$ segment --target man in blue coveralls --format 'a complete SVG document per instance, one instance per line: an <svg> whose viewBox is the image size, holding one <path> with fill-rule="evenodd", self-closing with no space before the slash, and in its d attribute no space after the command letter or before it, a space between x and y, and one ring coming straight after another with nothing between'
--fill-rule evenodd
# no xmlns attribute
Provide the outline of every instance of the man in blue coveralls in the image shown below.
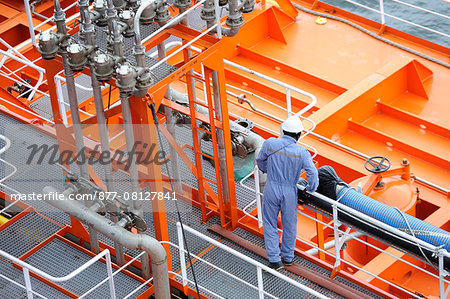
<svg viewBox="0 0 450 299"><path fill-rule="evenodd" d="M282 138L270 138L264 142L256 160L259 169L268 175L263 195L263 222L265 245L270 268L277 270L283 269L282 259L286 266L291 265L294 257L294 251L296 242L297 228L297 185L302 169L306 170L308 182L306 189L308 191L315 191L319 184L318 173L313 163L311 156L307 150L296 144L299 138L303 129L302 123L299 117L295 116L290 116L281 126ZM281 258L280 256L279 237L277 227L277 221L280 210L283 228L281 250Z"/></svg>

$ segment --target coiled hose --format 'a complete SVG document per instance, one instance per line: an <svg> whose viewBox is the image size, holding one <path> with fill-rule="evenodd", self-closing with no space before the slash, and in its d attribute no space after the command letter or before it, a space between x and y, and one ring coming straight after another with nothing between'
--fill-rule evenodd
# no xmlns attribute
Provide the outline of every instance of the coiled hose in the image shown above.
<svg viewBox="0 0 450 299"><path fill-rule="evenodd" d="M303 12L322 17L342 22L355 28L365 33L374 38L396 47L400 49L408 52L443 66L450 69L450 64L447 63L415 50L409 48L400 44L378 35L363 27L343 18L324 13L319 12L305 8L298 4L292 3L296 8Z"/></svg>
<svg viewBox="0 0 450 299"><path fill-rule="evenodd" d="M380 221L414 236L419 239L437 247L441 246L449 252L450 252L450 233L428 223L404 213L399 212L397 208L391 207L375 200L365 195L347 187L343 187L338 193L336 197L340 198L340 203L345 205L367 215Z"/></svg>

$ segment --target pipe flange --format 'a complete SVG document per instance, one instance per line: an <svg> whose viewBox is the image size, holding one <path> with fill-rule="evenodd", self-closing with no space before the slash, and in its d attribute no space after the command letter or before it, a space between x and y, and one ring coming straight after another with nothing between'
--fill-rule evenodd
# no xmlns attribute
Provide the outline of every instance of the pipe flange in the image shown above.
<svg viewBox="0 0 450 299"><path fill-rule="evenodd" d="M152 5L148 5L143 11L139 20L141 24L149 24L153 22L155 18L156 14L155 7Z"/></svg>
<svg viewBox="0 0 450 299"><path fill-rule="evenodd" d="M50 31L46 31L42 33L41 33L39 37L39 45L38 50L40 54L41 54L43 59L48 60L54 59L56 56L59 49L59 38L57 34Z"/></svg>
<svg viewBox="0 0 450 299"><path fill-rule="evenodd" d="M249 120L244 118L241 118L236 120L233 122L243 127L248 130L252 130L254 126L254 124L253 122Z"/></svg>
<svg viewBox="0 0 450 299"><path fill-rule="evenodd" d="M128 3L124 0L113 0L113 4L114 6L117 10L121 10L125 9L125 8L127 4Z"/></svg>
<svg viewBox="0 0 450 299"><path fill-rule="evenodd" d="M93 8L96 13L98 13L98 17L96 19L96 25L102 27L106 26L108 21L106 15L106 4L104 0L95 0L93 4Z"/></svg>
<svg viewBox="0 0 450 299"><path fill-rule="evenodd" d="M175 0L174 2L174 6L179 9L181 10L185 10L191 6L192 4L192 0Z"/></svg>
<svg viewBox="0 0 450 299"><path fill-rule="evenodd" d="M67 47L67 51L69 60L68 63L72 70L76 72L81 71L83 70L87 61L87 53L86 49L83 45L76 43L72 44Z"/></svg>
<svg viewBox="0 0 450 299"><path fill-rule="evenodd" d="M132 11L137 11L141 3L141 1L139 0L127 0L127 9L134 10Z"/></svg>
<svg viewBox="0 0 450 299"><path fill-rule="evenodd" d="M211 0L207 0L202 8L200 16L202 20L206 21L208 21L206 22L215 20L215 9L214 4Z"/></svg>
<svg viewBox="0 0 450 299"><path fill-rule="evenodd" d="M109 81L112 77L112 76L114 69L114 62L110 55L102 53L98 53L100 54L95 55L93 59L94 65L94 73L98 80L98 81L103 82Z"/></svg>
<svg viewBox="0 0 450 299"><path fill-rule="evenodd" d="M139 76L136 81L136 89L134 93L136 97L144 97L147 95L148 89L152 86L153 82L150 72L147 70Z"/></svg>
<svg viewBox="0 0 450 299"><path fill-rule="evenodd" d="M246 0L243 5L242 9L240 10L244 13L249 13L253 11L254 9L255 3L256 5L256 0Z"/></svg>
<svg viewBox="0 0 450 299"><path fill-rule="evenodd" d="M130 37L134 36L135 32L134 31L134 17L135 15L133 11L131 10L123 10L119 15L120 20L126 24L127 25L125 30L122 34L126 37Z"/></svg>
<svg viewBox="0 0 450 299"><path fill-rule="evenodd" d="M168 20L170 20L171 17L170 12L168 8L168 5L164 3L161 7L156 9L156 13L155 20L160 26L164 26Z"/></svg>
<svg viewBox="0 0 450 299"><path fill-rule="evenodd" d="M226 25L230 28L240 28L243 24L244 26L245 21L243 17L241 12L237 12L233 14L228 16L226 20Z"/></svg>
<svg viewBox="0 0 450 299"><path fill-rule="evenodd" d="M116 84L119 88L120 91L126 93L131 93L133 90L136 84L136 71L131 65L127 64L121 64L116 70L117 79Z"/></svg>

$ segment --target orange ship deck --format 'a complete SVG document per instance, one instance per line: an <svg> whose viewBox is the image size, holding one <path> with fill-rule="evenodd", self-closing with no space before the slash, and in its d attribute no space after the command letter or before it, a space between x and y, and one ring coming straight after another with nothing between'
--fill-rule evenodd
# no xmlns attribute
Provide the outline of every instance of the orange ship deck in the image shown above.
<svg viewBox="0 0 450 299"><path fill-rule="evenodd" d="M306 115L318 125L314 132L369 156L386 156L396 168L405 157L411 164L411 170L417 177L448 190L450 186L450 109L448 103L450 96L450 70L446 67L435 63L382 42L344 23L330 19L323 25L316 24L316 16L299 11L295 20L281 9L258 3L257 8L253 13L246 15L246 22L237 36L219 41L224 58L313 94L317 97L317 105ZM242 117L257 123L256 131L266 138L279 130L279 118L286 118L286 111L273 105L286 106L286 89L225 64L226 83L232 85L228 90L238 94L242 93L234 87L249 91L270 101L272 105L255 96L247 96L254 106L263 113L255 111L246 103L240 104L236 98L228 96L228 107L231 118ZM302 141L316 149L318 154L315 158L319 165L332 165L343 179L349 182L368 174L364 167L364 158L314 136L309 135ZM439 296L439 287L430 282L415 269L412 276L408 268L395 268L396 260L379 253L367 264L361 266L390 280L400 279L399 284L432 296ZM420 189L421 202L417 204L417 217L445 230L450 230L450 215L449 193L417 181L413 184ZM450 49L417 39L387 27L382 36L449 64ZM0 32L6 33L3 39L18 44L14 36L24 26L26 18L19 14L14 17L22 27L14 27L12 21L3 21L0 25ZM299 215L299 236L311 242L316 240L316 224ZM338 10L336 14L355 22L373 32L379 32L378 24ZM292 92L292 111L296 112L308 104L310 99ZM254 219L243 216L239 223L247 228L252 226L257 234L262 232L256 228ZM318 1L297 2L310 8L314 2L318 11L325 11L330 7L324 4L316 5ZM370 282L374 279L360 270L354 274L359 280ZM39 54L29 46L22 51L25 56L36 58ZM96 112L91 98L83 104L86 112ZM8 108L30 120L34 117L3 103ZM112 147L123 147L124 139L123 135L112 143ZM171 85L185 92L185 83L180 81ZM392 290L384 283L372 282L386 291ZM197 96L202 97L202 84L197 83ZM118 90L114 87L112 93L113 102L117 100ZM182 60L178 56L170 60L172 64ZM4 90L11 82L0 82ZM397 250L388 249L394 254L401 255ZM107 103L108 97L105 91L103 101ZM8 66L14 67L16 63L10 61ZM44 11L51 15L49 6ZM26 75L36 76L31 70ZM285 8L284 1L278 1ZM276 118L268 117L268 112ZM8 6L7 11L14 10Z"/></svg>

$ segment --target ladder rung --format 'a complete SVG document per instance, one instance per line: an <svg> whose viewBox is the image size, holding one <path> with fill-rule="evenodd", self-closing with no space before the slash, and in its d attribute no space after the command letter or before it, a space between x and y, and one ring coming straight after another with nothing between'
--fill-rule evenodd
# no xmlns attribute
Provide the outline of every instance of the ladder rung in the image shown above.
<svg viewBox="0 0 450 299"><path fill-rule="evenodd" d="M214 157L210 155L206 154L202 152L200 152L201 155L208 158L212 160L214 160Z"/></svg>
<svg viewBox="0 0 450 299"><path fill-rule="evenodd" d="M196 126L196 130L197 129L208 134L211 134L211 132L207 130L200 127Z"/></svg>
<svg viewBox="0 0 450 299"><path fill-rule="evenodd" d="M209 106L203 102L201 102L193 100L193 103L204 107L209 109Z"/></svg>
<svg viewBox="0 0 450 299"><path fill-rule="evenodd" d="M208 182L213 184L217 185L217 182L211 180L204 177L201 179L203 179Z"/></svg>

